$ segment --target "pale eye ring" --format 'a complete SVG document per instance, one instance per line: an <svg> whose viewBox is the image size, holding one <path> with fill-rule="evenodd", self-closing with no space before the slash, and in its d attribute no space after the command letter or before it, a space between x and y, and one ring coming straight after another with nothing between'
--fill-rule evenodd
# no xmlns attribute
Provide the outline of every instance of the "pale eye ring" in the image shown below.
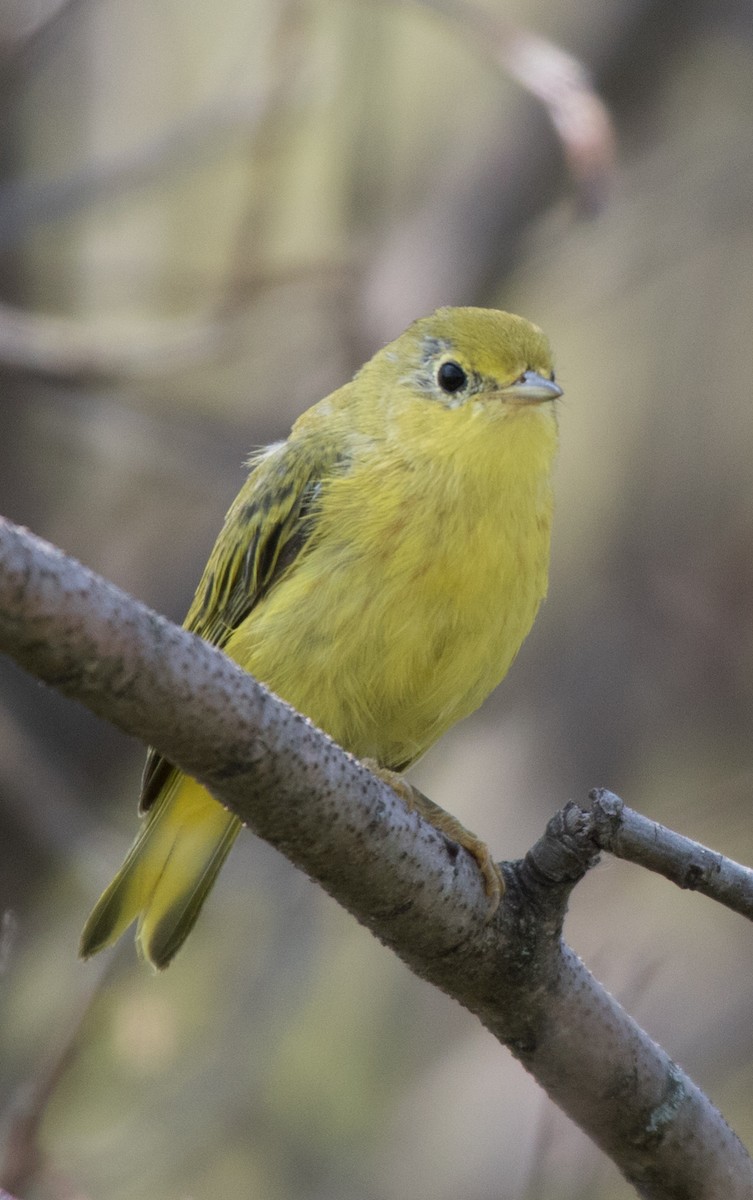
<svg viewBox="0 0 753 1200"><path fill-rule="evenodd" d="M460 365L453 360L446 360L440 364L437 373L437 381L441 389L450 394L454 393L465 387L468 378L466 373Z"/></svg>

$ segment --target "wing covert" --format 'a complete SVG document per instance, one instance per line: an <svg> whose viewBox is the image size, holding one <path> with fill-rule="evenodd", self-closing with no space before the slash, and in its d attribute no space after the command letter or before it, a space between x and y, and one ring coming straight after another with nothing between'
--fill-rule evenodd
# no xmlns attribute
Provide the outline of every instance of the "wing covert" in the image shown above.
<svg viewBox="0 0 753 1200"><path fill-rule="evenodd" d="M311 440L303 438L263 450L251 460L252 470L231 507L209 558L183 626L220 648L270 589L291 568L308 543L316 526L316 503L324 479L338 468L338 454L330 447L311 446ZM143 774L139 811L146 812L169 781L175 768L153 749L149 750Z"/></svg>

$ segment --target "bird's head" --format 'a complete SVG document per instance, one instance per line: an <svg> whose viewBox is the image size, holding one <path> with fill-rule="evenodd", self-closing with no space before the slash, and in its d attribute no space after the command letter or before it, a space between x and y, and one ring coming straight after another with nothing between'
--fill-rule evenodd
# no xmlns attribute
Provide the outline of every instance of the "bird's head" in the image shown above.
<svg viewBox="0 0 753 1200"><path fill-rule="evenodd" d="M378 352L359 374L364 379L379 379L387 389L408 389L423 399L432 399L447 409L491 405L503 412L550 403L563 394L555 379L548 339L539 328L522 317L499 310L470 307L444 307L414 322L401 336Z"/></svg>
<svg viewBox="0 0 753 1200"><path fill-rule="evenodd" d="M414 388L449 408L454 408L477 401L496 402L510 409L552 402L563 394L555 380L550 347L545 335L537 326L519 316L498 310L468 307L446 307L413 323L405 333L382 352L400 371L400 382Z"/></svg>

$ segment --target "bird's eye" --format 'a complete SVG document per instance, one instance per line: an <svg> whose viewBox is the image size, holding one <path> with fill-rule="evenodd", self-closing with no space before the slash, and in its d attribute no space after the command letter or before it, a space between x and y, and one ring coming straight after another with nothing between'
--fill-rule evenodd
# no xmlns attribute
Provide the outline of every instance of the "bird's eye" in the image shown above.
<svg viewBox="0 0 753 1200"><path fill-rule="evenodd" d="M467 377L466 373L458 363L452 360L447 360L442 363L439 368L437 374L437 379L440 387L446 392L451 394L456 392L463 388L467 382Z"/></svg>

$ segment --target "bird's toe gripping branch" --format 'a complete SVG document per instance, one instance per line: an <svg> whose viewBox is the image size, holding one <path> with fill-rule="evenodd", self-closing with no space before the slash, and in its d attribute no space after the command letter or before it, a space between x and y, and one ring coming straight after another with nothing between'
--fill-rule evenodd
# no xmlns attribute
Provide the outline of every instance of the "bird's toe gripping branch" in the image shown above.
<svg viewBox="0 0 753 1200"><path fill-rule="evenodd" d="M505 884L501 869L494 860L487 844L463 826L461 822L414 787L399 773L382 767L372 760L365 760L365 764L371 772L390 786L400 797L411 811L416 811L439 831L450 842L460 846L468 852L476 862L481 873L485 892L489 900L488 921L494 916L505 890Z"/></svg>

